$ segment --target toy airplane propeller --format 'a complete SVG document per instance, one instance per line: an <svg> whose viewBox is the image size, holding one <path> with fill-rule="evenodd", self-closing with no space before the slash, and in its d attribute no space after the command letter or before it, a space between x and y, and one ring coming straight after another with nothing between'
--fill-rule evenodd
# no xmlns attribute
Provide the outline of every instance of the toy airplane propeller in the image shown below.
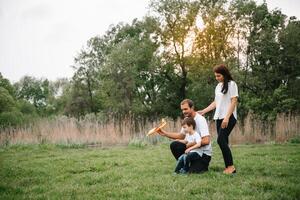
<svg viewBox="0 0 300 200"><path fill-rule="evenodd" d="M150 130L147 134L147 136L149 136L155 134L158 130L162 128L167 124L165 120L166 119L162 119L160 124L156 127Z"/></svg>

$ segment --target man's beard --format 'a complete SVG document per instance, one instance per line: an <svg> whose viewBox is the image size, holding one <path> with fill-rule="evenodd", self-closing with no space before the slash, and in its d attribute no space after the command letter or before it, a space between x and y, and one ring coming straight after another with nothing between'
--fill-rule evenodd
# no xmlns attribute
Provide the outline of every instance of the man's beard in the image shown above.
<svg viewBox="0 0 300 200"><path fill-rule="evenodd" d="M191 116L190 113L184 113L185 118L186 117L190 117Z"/></svg>

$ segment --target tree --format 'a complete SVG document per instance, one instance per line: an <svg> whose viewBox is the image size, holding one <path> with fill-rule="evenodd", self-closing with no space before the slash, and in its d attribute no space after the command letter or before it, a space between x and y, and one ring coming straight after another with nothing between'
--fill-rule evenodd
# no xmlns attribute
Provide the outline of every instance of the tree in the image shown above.
<svg viewBox="0 0 300 200"><path fill-rule="evenodd" d="M257 6L253 1L236 1L236 15L242 26L244 31L243 35L246 40L246 50L245 55L246 61L244 66L240 68L240 77L242 93L241 91L242 102L240 107L245 111L251 110L260 115L262 119L275 119L278 112L288 112L296 108L296 100L288 92L292 90L289 84L297 80L297 58L299 57L297 49L299 42L299 36L297 34L297 29L291 21L287 23L285 15L278 10L269 11L266 3ZM287 34L293 44L289 43L286 39ZM291 34L291 28L296 35ZM290 55L294 58L291 59Z"/></svg>
<svg viewBox="0 0 300 200"><path fill-rule="evenodd" d="M0 87L1 87L7 90L10 95L14 98L15 98L15 90L13 86L9 81L9 80L3 77L0 71Z"/></svg>
<svg viewBox="0 0 300 200"><path fill-rule="evenodd" d="M14 89L10 83L9 80L4 78L0 72L0 128L5 128L11 126L16 126L22 124L24 120L24 116L22 114L18 109L17 103L13 95L14 95Z"/></svg>
<svg viewBox="0 0 300 200"><path fill-rule="evenodd" d="M13 85L16 89L16 95L17 99L21 99L26 100L35 106L36 109L40 115L44 115L46 109L49 104L48 100L51 95L53 95L50 88L50 84L48 80L46 79L41 79L39 80L33 77L27 76L25 76L18 82Z"/></svg>
<svg viewBox="0 0 300 200"><path fill-rule="evenodd" d="M236 69L235 46L234 48L233 39L235 35L236 24L234 20L234 16L232 12L232 7L231 2L228 7L227 1L213 1L209 0L207 1L201 1L199 12L197 16L197 25L195 29L195 35L194 42L192 46L192 62L188 76L191 82L188 88L188 96L195 100L197 106L201 108L205 107L213 100L214 94L215 80L212 69L216 64L226 63L232 71Z"/></svg>
<svg viewBox="0 0 300 200"><path fill-rule="evenodd" d="M153 115L157 116L158 112L157 108L152 105L159 104L159 99L157 98L160 94L163 81L158 81L162 75L160 74L161 68L159 62L156 56L156 52L158 47L158 42L156 37L158 26L157 21L153 18L147 17L140 21L134 20L131 25L127 24L127 25L120 26L114 38L111 42L113 46L107 55L105 64L102 67L100 73L100 86L99 95L103 100L103 106L105 111L124 115L131 113L137 115L144 115L149 116Z"/></svg>
<svg viewBox="0 0 300 200"><path fill-rule="evenodd" d="M12 96L10 94L5 88L1 87L0 88L0 113L5 112L11 111L15 109L16 105L16 103Z"/></svg>
<svg viewBox="0 0 300 200"><path fill-rule="evenodd" d="M177 0L161 0L159 1L152 1L150 5L151 7L160 17L159 17L161 25L160 38L162 42L163 48L162 46L163 62L167 65L173 67L173 72L177 75L176 82L179 81L178 86L177 98L182 100L186 98L186 91L188 83L188 79L189 65L190 61L189 58L191 54L189 47L189 40L194 33L195 24L199 9L199 4L197 1Z"/></svg>
<svg viewBox="0 0 300 200"><path fill-rule="evenodd" d="M286 28L281 31L279 36L280 46L280 57L281 63L280 68L282 80L282 84L286 87L286 91L289 98L293 98L295 103L292 107L291 105L288 110L299 112L300 108L299 99L300 101L300 92L298 88L300 81L300 53L299 49L300 45L300 21L295 18L296 17L291 17L288 22Z"/></svg>

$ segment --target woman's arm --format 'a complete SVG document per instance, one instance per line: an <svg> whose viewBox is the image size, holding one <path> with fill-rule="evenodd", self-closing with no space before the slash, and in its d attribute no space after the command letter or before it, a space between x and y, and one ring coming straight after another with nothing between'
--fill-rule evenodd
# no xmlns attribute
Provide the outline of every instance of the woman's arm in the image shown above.
<svg viewBox="0 0 300 200"><path fill-rule="evenodd" d="M204 115L206 113L210 112L210 111L215 109L216 108L216 104L214 100L209 106L202 110L198 111L199 114Z"/></svg>
<svg viewBox="0 0 300 200"><path fill-rule="evenodd" d="M224 129L225 128L228 126L229 119L233 112L237 104L237 99L238 99L237 97L233 97L232 99L231 97L231 103L228 110L226 115L222 122L221 127L222 128Z"/></svg>

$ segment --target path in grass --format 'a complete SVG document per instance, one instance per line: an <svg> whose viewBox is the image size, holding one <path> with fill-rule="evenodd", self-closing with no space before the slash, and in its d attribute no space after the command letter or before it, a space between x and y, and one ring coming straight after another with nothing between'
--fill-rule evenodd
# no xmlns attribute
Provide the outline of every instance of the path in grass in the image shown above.
<svg viewBox="0 0 300 200"><path fill-rule="evenodd" d="M266 145L242 145L233 147L233 153L238 172L235 176L222 175L223 162L219 148L214 145L214 153L209 172L204 174L184 176L180 175L173 175L175 161L171 155L167 144L153 146L139 147L85 148L67 148L63 146L42 145L17 146L5 148L0 148L0 199L134 199L300 199L300 144Z"/></svg>

